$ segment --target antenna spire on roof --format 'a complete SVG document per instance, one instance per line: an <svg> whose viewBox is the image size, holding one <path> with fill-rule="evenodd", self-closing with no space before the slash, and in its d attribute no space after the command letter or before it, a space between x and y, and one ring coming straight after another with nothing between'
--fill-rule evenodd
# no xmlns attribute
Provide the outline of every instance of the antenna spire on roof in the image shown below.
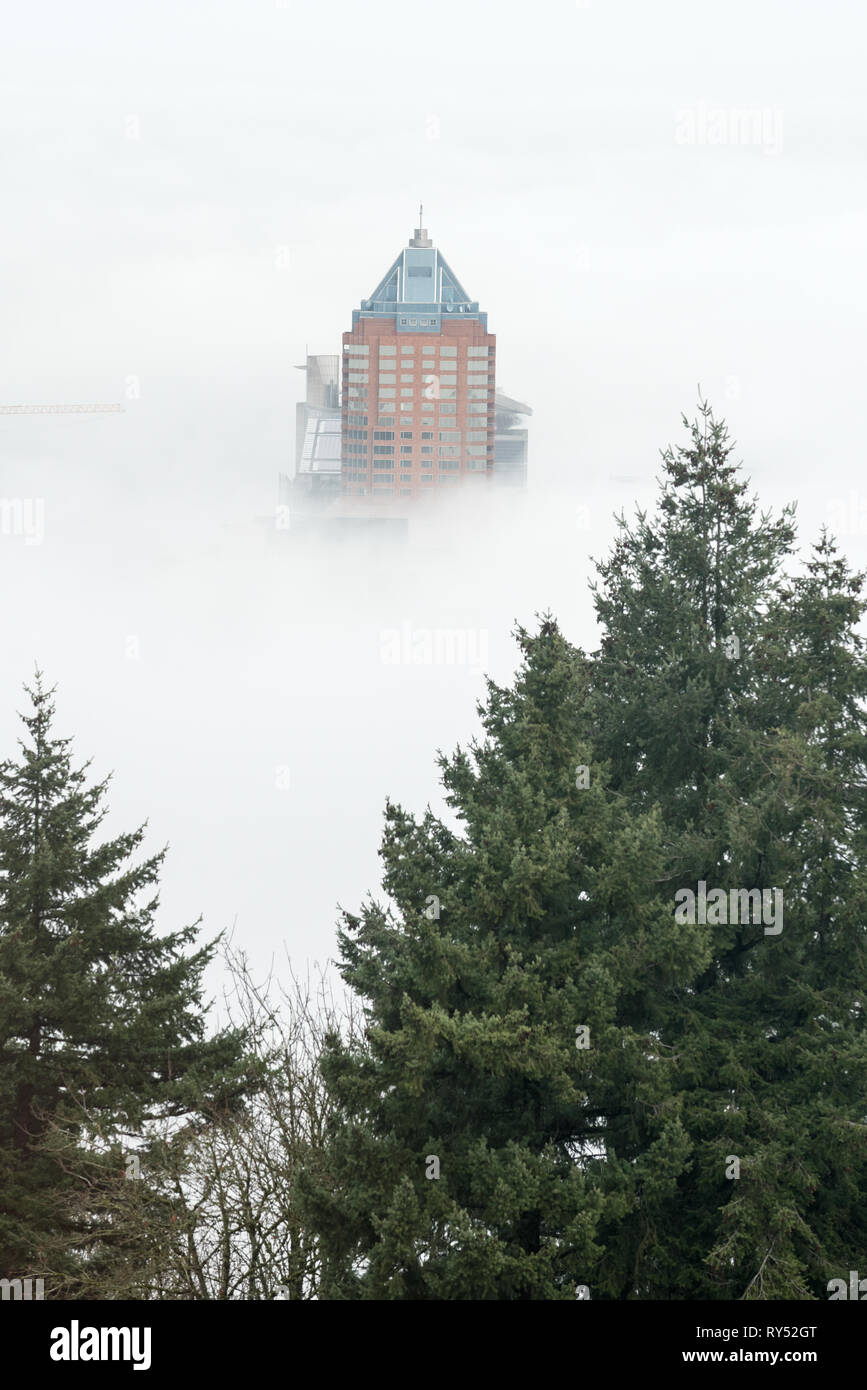
<svg viewBox="0 0 867 1390"><path fill-rule="evenodd" d="M423 204L419 203L419 224L415 231L414 235L409 242L409 246L415 248L423 248L428 249L433 247L432 241L428 238L426 230L423 225Z"/></svg>

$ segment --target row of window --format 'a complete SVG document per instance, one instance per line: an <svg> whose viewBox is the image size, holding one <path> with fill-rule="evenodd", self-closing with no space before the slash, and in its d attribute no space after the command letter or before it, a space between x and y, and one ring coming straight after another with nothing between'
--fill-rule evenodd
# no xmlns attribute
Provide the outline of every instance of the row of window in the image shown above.
<svg viewBox="0 0 867 1390"><path fill-rule="evenodd" d="M373 440L386 441L392 441L395 437L395 431L387 429L378 429L373 432ZM448 430L439 432L439 440L449 442L460 441L461 435L459 430ZM486 439L487 435L485 431L472 431L467 433L467 440ZM401 440L412 440L414 436L413 430L400 430L400 436ZM432 440L435 436L434 431L426 430L421 432L421 438ZM348 431L348 436L352 438L356 432ZM367 437L366 430L363 437Z"/></svg>
<svg viewBox="0 0 867 1390"><path fill-rule="evenodd" d="M466 456L477 457L483 456L488 452L493 452L493 445L479 444L465 444L463 448ZM373 444L373 456L389 456L395 454L395 446L386 444ZM367 456L368 446L352 443L345 446L345 454L356 456ZM460 444L440 444L438 450L440 456L457 456L460 450ZM416 445L399 445L399 450L402 455L413 455ZM433 444L419 446L421 455L431 455L436 451ZM440 438L445 438L441 433Z"/></svg>
<svg viewBox="0 0 867 1390"><path fill-rule="evenodd" d="M457 414L457 405L455 400L446 400L422 398L421 402L386 398L380 402L380 407L385 406L385 410L379 413L391 413L399 409L402 414L413 415L418 408L424 416L438 409L440 416ZM493 410L493 402L487 398L482 401L471 400L465 403L466 415L486 415ZM358 424L361 420L350 412L347 417L347 424ZM368 410L368 405L357 402L350 402L350 408ZM422 423L427 426L428 421L423 418ZM388 423L393 425L394 419L390 418ZM402 421L404 425L412 422ZM479 426L484 422L478 421Z"/></svg>
<svg viewBox="0 0 867 1390"><path fill-rule="evenodd" d="M427 373L431 381L439 380L442 385L457 385L457 373L441 372L438 377L435 371L435 363L422 363L423 373ZM493 380L492 376L472 370L472 364L468 364L469 369L466 375L466 385L484 385ZM346 380L351 384L369 384L369 373L364 371L348 371ZM397 384L398 377L396 372L379 370L379 384ZM414 373L402 369L400 379L402 384L414 384L416 380ZM385 364L389 367L396 364ZM444 362L443 366L451 365ZM407 364L401 364L404 369Z"/></svg>
<svg viewBox="0 0 867 1390"><path fill-rule="evenodd" d="M439 444L438 449L439 457L457 457L460 453L460 446L456 444ZM392 456L395 452L395 446L391 444L373 444L373 456ZM486 452L486 445L464 445L465 454L472 456L484 456ZM365 449L363 445L347 445L347 453L357 454L364 453ZM432 454L435 446L429 445L422 445L421 454ZM405 454L412 454L413 446L401 446L401 452Z"/></svg>
<svg viewBox="0 0 867 1390"><path fill-rule="evenodd" d="M443 424L443 417L457 414L457 405L453 402L438 402L439 418ZM483 403L468 402L466 406L466 413L468 417L474 414L487 414L488 406ZM392 414L380 414L377 419L377 425L382 426L394 426L397 418ZM428 407L422 404L421 425L433 427L435 418L424 413L428 409L433 410L433 405ZM401 413L410 416L408 420L401 419L401 424L412 424L415 411L415 405L411 408L401 403ZM392 410L397 408L397 402L388 402L388 407ZM482 421L467 421L471 423L481 425ZM359 417L348 416L349 419L358 419Z"/></svg>
<svg viewBox="0 0 867 1390"><path fill-rule="evenodd" d="M456 429L439 430L439 442L461 442L461 431ZM466 434L466 442L483 442L487 440L487 431L479 429L467 429ZM376 429L373 434L374 440L389 441L395 439L395 431L386 429ZM404 429L399 432L400 440L412 440L414 436L414 431ZM435 432L431 430L423 430L419 436L424 440L434 440ZM350 439L360 434L367 439L367 432L348 430L347 434Z"/></svg>
<svg viewBox="0 0 867 1390"><path fill-rule="evenodd" d="M388 401L390 406L397 398L397 391L400 390L400 399L405 406L409 399L417 399L417 393L411 388L380 387L378 394L380 401ZM457 401L457 390L453 387L441 387L437 390L426 387L422 395L422 399L431 401L442 400ZM467 388L466 393L467 400L478 401L487 401L488 395L487 390L479 388ZM355 388L356 392L361 392L366 396L367 388ZM353 393L353 388L349 388L350 397ZM479 414L483 411L484 407L480 407Z"/></svg>
<svg viewBox="0 0 867 1390"><path fill-rule="evenodd" d="M421 413L432 412L437 406L440 415L455 415L457 411L456 401L425 398L421 402ZM466 403L466 414L471 415L486 415L491 404L486 393L480 393L485 395L485 399L481 401L473 399ZM359 415L350 411L347 415L347 426L364 425L368 424L367 415ZM414 414L416 405L402 399L400 403L400 411L405 414ZM393 410L397 408L398 402L388 399L388 407ZM360 408L366 410L367 406L353 401L356 410ZM395 424L392 417L388 423Z"/></svg>
<svg viewBox="0 0 867 1390"><path fill-rule="evenodd" d="M437 344L422 344L420 349L423 354L430 355L439 350L441 356L457 357L458 351L457 345ZM495 350L494 346L481 346L471 345L466 348L467 357L487 357L494 354ZM346 344L343 351L351 356L369 356L370 344ZM398 350L397 345L379 345L379 357L396 357ZM411 356L415 354L416 344L401 344L400 349L400 356Z"/></svg>
<svg viewBox="0 0 867 1390"><path fill-rule="evenodd" d="M377 474L381 473L394 474L396 467L400 470L410 470L412 466L411 460L401 459L397 462L392 458L378 458L373 460L372 471ZM432 469L435 463L439 470L460 470L461 460L458 456L451 458L440 457L436 462L432 457L423 459L421 465L422 469ZM359 460L351 460L342 471L344 478L357 475L363 477L367 477L367 471ZM468 471L484 470L487 466L485 458L465 458L464 463ZM405 476L412 477L412 473L408 472ZM434 451L428 450L429 455Z"/></svg>

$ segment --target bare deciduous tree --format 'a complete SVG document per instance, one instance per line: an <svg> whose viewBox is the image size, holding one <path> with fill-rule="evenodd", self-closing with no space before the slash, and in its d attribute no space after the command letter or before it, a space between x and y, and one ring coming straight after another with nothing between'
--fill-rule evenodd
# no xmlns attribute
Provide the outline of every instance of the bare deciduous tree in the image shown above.
<svg viewBox="0 0 867 1390"><path fill-rule="evenodd" d="M278 984L272 975L257 985L246 957L229 946L224 954L233 982L225 997L230 1022L245 1026L249 1038L247 1064L252 1093L242 1105L226 1111L213 1110L200 1120L131 1137L124 1154L101 1143L97 1130L90 1131L87 1157L82 1159L81 1136L73 1143L59 1124L50 1127L44 1139L60 1164L74 1168L77 1179L76 1214L93 1236L77 1244L87 1254L83 1273L73 1281L60 1273L64 1263L48 1245L39 1254L48 1297L72 1299L247 1300L316 1298L319 1275L318 1247L298 1216L294 1187L301 1168L324 1162L324 1134L329 1104L318 1066L324 1038L330 1031L352 1036L358 1029L358 1012L347 995L336 1000L329 978L318 970L302 979L289 969L289 985ZM80 1098L79 1122L87 1131L86 1098Z"/></svg>

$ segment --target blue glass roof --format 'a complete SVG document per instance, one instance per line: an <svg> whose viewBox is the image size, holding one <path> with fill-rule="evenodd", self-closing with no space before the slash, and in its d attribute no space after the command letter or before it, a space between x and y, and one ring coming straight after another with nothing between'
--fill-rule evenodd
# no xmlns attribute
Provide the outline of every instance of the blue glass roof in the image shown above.
<svg viewBox="0 0 867 1390"><path fill-rule="evenodd" d="M429 239L424 228L419 227L407 246L394 261L369 298L362 301L360 309L353 312L353 328L361 318L397 318L398 331L422 331L426 328L440 329L440 324L451 316L469 318L480 321L487 332L487 314L480 311L478 302L472 300L442 255ZM420 324L418 314L425 316Z"/></svg>

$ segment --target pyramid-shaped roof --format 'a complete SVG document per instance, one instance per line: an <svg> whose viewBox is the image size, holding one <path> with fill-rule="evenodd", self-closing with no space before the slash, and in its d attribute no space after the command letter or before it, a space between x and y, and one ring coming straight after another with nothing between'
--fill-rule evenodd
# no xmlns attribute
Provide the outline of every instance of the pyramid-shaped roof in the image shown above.
<svg viewBox="0 0 867 1390"><path fill-rule="evenodd" d="M353 327L360 318L396 317L398 330L433 328L439 329L441 321L453 315L481 320L486 328L487 315L480 313L478 302L472 300L443 256L428 237L426 229L419 225L405 249L398 255L369 298L362 301L360 309L353 313Z"/></svg>

